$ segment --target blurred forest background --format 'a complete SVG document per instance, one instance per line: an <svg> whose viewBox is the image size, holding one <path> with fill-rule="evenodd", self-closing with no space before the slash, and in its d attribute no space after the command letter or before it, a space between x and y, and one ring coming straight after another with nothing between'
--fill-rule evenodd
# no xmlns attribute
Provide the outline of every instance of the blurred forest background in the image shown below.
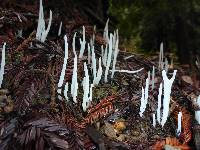
<svg viewBox="0 0 200 150"><path fill-rule="evenodd" d="M141 49L145 51L153 51L158 50L161 42L163 42L165 51L177 54L179 60L182 64L186 64L193 63L194 61L200 53L200 0L175 0L147 0L110 0L109 7L109 14L115 18L120 32L122 36L130 42L134 43L137 49Z"/></svg>
<svg viewBox="0 0 200 150"><path fill-rule="evenodd" d="M107 19L110 18L110 25L109 29L112 30L117 28L119 29L121 46L126 47L126 51L139 51L145 53L154 52L159 51L160 43L164 42L164 50L165 54L175 54L181 64L193 64L198 58L200 54L200 0L194 0L145 0L58 0L44 0L44 6L48 15L48 9L52 10L55 15L56 11L59 16L52 16L55 18L60 18L57 20L66 20L66 15L69 15L67 22L70 22L74 18L78 17L83 20L83 22L87 20L91 25L96 25L98 30L104 28ZM11 8L21 12L23 9L35 10L37 13L39 0L0 0L2 7ZM28 6L32 6L32 9Z"/></svg>

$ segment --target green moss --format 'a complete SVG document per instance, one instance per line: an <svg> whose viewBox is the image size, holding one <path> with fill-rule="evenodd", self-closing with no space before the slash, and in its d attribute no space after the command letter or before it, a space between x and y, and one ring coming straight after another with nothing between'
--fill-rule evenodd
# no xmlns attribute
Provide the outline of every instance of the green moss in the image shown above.
<svg viewBox="0 0 200 150"><path fill-rule="evenodd" d="M94 98L93 101L98 102L98 101L107 97L111 95L117 95L118 87L119 86L111 85L106 85L104 86L101 85L97 86L93 88L93 99L95 96L95 100Z"/></svg>

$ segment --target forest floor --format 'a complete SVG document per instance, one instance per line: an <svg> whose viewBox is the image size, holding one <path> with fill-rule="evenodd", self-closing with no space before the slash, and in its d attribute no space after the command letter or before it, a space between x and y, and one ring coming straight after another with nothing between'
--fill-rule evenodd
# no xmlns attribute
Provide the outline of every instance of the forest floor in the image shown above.
<svg viewBox="0 0 200 150"><path fill-rule="evenodd" d="M93 25L81 18L79 13L75 10L66 15L62 13L62 17L58 17L58 14L54 14L50 32L45 43L35 40L38 16L38 8L34 5L20 5L14 4L12 9L6 9L0 8L0 43L6 42L6 63L2 89L0 89L0 150L8 150L34 149L38 150L49 149L110 149L115 150L130 149L134 150L155 149L195 149L195 143L197 150L200 146L200 128L195 119L195 110L199 109L196 104L195 100L200 93L200 89L193 84L199 81L193 81L190 76L190 68L177 65L169 65L168 72L170 77L175 69L177 70L176 78L172 87L169 115L168 119L163 128L158 122L154 128L152 116L156 113L158 100L158 90L163 77L158 67L159 56L155 55L150 57L145 57L140 54L128 53L120 49L117 59L116 68L126 70L137 70L144 67L142 71L132 74L116 72L113 79L109 78L108 82L104 84L104 73L98 86L93 87L93 97L91 105L85 113L82 109L82 104L83 90L80 86L77 98L78 103L74 103L70 95L68 101L61 95L62 99L58 99L57 86L63 64L64 54L64 41L63 36L66 34L68 38L69 48L69 59L64 82L71 82L73 70L73 61L72 42L74 33L77 32L76 49L78 53L80 48L79 38L82 38L82 27L84 24L86 31L86 40L88 43L93 35ZM142 91L142 87L145 87L145 81L148 75L148 71L152 71L153 66L155 66L155 88L150 83L148 103L142 118L139 116ZM101 45L105 47L106 43L103 37L103 30L96 30L95 37L95 52L97 60L101 55ZM80 84L84 76L83 63L87 61L87 51L82 59L78 60L78 81ZM182 131L178 136L176 132L177 124L178 112L182 112ZM58 31L61 19L63 23L61 35L58 37ZM90 71L92 65L88 65Z"/></svg>

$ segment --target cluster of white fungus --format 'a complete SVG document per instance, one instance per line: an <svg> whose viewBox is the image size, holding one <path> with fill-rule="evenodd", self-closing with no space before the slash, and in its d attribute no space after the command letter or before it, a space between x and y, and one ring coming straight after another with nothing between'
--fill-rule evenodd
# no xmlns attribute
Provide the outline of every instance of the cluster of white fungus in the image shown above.
<svg viewBox="0 0 200 150"><path fill-rule="evenodd" d="M167 120L169 113L170 97L172 85L175 79L176 74L177 70L174 70L173 74L171 79L168 79L166 70L162 70L163 83L161 82L160 84L158 98L158 105L155 118L155 114L153 114L153 126L155 126L155 120L157 120L159 124L163 127ZM155 79L155 69L153 65L152 78L152 79L150 82L150 72L148 72L148 78L146 79L146 83L145 90L142 86L142 92L140 110L139 114L142 118L144 112L146 108L148 97L149 83L151 82L152 86L152 90L154 89ZM162 57L163 48L163 44L161 44L161 51L159 61L159 66L162 66L162 61L163 55ZM181 131L181 122L179 118L177 133ZM163 104L162 114L161 112L161 104ZM162 96L163 94L164 98L162 100ZM163 91L163 87L164 89L164 93L161 91ZM180 119L180 114L179 117ZM157 119L155 119L156 117ZM163 86L164 84L164 87Z"/></svg>
<svg viewBox="0 0 200 150"><path fill-rule="evenodd" d="M116 70L117 57L119 52L118 46L119 40L118 30L115 31L113 35L111 32L109 37L108 26L109 18L104 29L103 37L107 44L106 43L105 49L102 44L101 49L102 56L98 60L98 71L97 68L97 64L94 45L95 39L95 33L96 27L94 27L94 32L92 38L90 39L90 43L86 44L85 35L85 28L83 25L83 39L79 38L80 43L80 47L79 60L83 57L86 45L87 44L88 52L88 65L90 65L90 60L92 60L92 67L93 81L90 81L89 71L86 62L84 62L84 69L85 75L82 82L83 90L84 91L83 96L82 105L83 111L86 111L90 104L92 100L92 90L94 86L99 84L103 74L103 70L102 63L105 69L104 78L104 82L108 82L109 71L111 71L111 78L113 78L115 72L128 73L136 73L142 70L143 68L134 71L128 70ZM164 63L163 60L164 59L163 52L163 42L160 46L160 51L158 68L162 70L162 74L164 86L160 83L158 98L158 107L156 113L153 114L153 126L156 127L156 119L163 127L166 122L169 114L170 95L172 86L175 79L176 73L178 71L174 70L171 80L167 76L168 66L168 62L166 58ZM64 39L65 46L64 51L64 61L62 69L58 83L58 87L57 92L59 97L57 98L62 99L60 96L62 92L62 87L64 86L64 98L69 101L69 84L67 81L64 85L65 71L66 72L68 57L68 46L67 37L65 34ZM40 0L40 4L38 24L36 36L36 39L42 42L45 41L51 26L52 18L52 12L50 9L50 15L48 25L45 29L45 24L42 0ZM73 38L72 47L74 55L74 63L72 79L71 86L71 95L73 99L74 103L77 103L78 87L78 69L77 62L78 64L78 59L75 47L76 32ZM152 76L152 81L150 81L150 72L148 72L148 76L146 80L145 90L142 86L142 93L140 109L139 115L142 117L145 110L148 102L148 98L149 84L152 83L152 91L154 88L155 68L153 65ZM5 63L5 49L6 43L4 43L2 50L2 55L0 73L0 88L2 87L2 83L3 79ZM178 124L177 133L179 134L181 131L181 122L182 114L183 113L179 112L178 117ZM200 109L195 112L195 117L199 125L200 123ZM62 23L61 21L58 32L58 36L61 36ZM200 106L200 96L196 99L196 103ZM161 114L161 104L163 104L163 110ZM133 56L128 56L124 60L131 58ZM112 63L112 70L109 69ZM165 96L162 101L162 95ZM162 91L164 87L164 94Z"/></svg>
<svg viewBox="0 0 200 150"><path fill-rule="evenodd" d="M38 25L36 35L36 39L42 42L43 42L45 41L51 26L52 18L52 12L50 9L50 15L48 25L46 30L45 27L45 23L44 16L43 7L42 0L40 0L40 5L39 14Z"/></svg>
<svg viewBox="0 0 200 150"><path fill-rule="evenodd" d="M113 78L115 72L136 73L142 70L143 68L134 71L126 70L116 70L115 68L117 61L117 56L119 52L118 43L119 45L119 39L118 30L115 31L114 34L110 33L110 37L107 35L109 34L108 29L108 24L109 20L108 20L105 27L104 32L104 38L107 42L107 43L104 50L104 46L101 47L102 51L102 57L99 57L97 62L97 58L96 58L94 45L95 39L95 33L96 27L94 27L94 32L92 38L91 37L90 42L91 43L86 43L85 36L85 28L83 25L83 38L79 39L80 43L80 50L79 57L77 57L76 46L75 42L76 40L76 32L73 37L72 47L74 55L74 63L73 70L71 86L68 82L64 84L64 80L66 68L67 68L68 52L68 47L67 36L64 36L65 44L65 52L64 61L60 77L58 84L58 89L57 91L59 100L63 98L60 96L62 92L62 88L64 85L64 98L69 101L69 85L71 91L70 93L74 103L77 103L77 98L79 86L78 81L78 67L76 63L81 62L83 55L84 57L85 45L87 44L88 54L88 61L83 63L85 75L82 82L83 90L83 98L82 105L83 111L86 111L90 104L92 100L92 90L94 86L99 84L102 78L103 72L104 74L104 81L108 83L108 78L110 71L111 73L111 78ZM88 65L92 66L91 67L92 73L92 78L89 76L89 72ZM61 33L62 22L61 22L58 34L59 36ZM145 88L145 93L148 98L148 89ZM145 96L145 104L147 103L147 99ZM110 70L111 64L112 66L112 70ZM103 71L105 68L105 72ZM94 79L91 81L89 80Z"/></svg>
<svg viewBox="0 0 200 150"><path fill-rule="evenodd" d="M156 117L154 113L153 116L153 124L154 128L156 124L156 120L157 120L159 124L163 127L167 120L169 113L170 97L172 85L175 79L176 74L177 70L174 70L173 74L171 79L168 79L167 75L168 67L168 62L166 58L165 57L165 62L163 62L164 57L163 54L163 43L161 43L160 46L160 50L158 67L161 71L162 70L163 83L161 82L160 84L158 98L158 105L156 113ZM142 86L142 92L140 110L139 114L142 118L143 115L144 110L145 111L147 103L149 86L150 80L150 74L148 71L148 78L146 79L146 83L145 90ZM152 86L152 90L154 89L155 79L155 68L153 65L152 76L151 84ZM177 133L181 132L181 119L180 119L182 115L180 111L178 118L179 116ZM198 112L196 112L197 120L199 119L200 122L199 115L200 117L200 111ZM161 104L163 104L162 114L161 112ZM162 94L164 98L162 100ZM124 59L130 59L128 58L130 57L126 58ZM199 101L199 106L200 104L200 99ZM163 87L164 89L164 94L163 91ZM164 84L164 88L163 86Z"/></svg>

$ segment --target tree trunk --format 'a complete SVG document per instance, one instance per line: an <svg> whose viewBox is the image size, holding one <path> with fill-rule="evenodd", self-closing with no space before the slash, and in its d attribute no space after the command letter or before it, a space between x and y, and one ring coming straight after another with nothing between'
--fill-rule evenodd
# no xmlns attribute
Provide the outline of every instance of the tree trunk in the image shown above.
<svg viewBox="0 0 200 150"><path fill-rule="evenodd" d="M176 32L175 30L176 38L177 52L179 59L180 63L183 64L190 64L190 53L188 41L189 41L188 36L188 30L185 22L183 18L179 17L177 17L176 20Z"/></svg>

